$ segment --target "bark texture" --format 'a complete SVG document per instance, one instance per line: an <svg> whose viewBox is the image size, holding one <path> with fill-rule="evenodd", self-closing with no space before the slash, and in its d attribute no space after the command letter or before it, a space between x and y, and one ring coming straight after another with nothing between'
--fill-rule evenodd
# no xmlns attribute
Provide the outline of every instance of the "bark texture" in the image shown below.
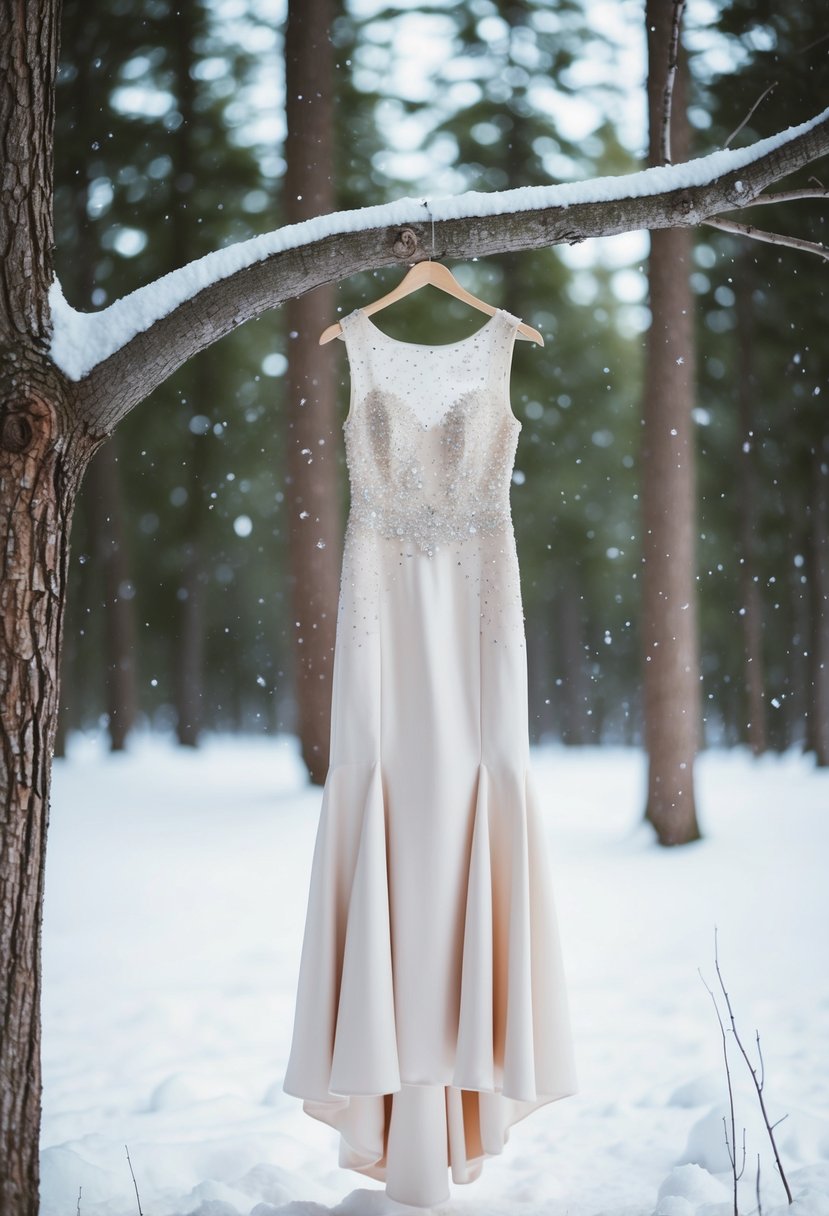
<svg viewBox="0 0 829 1216"><path fill-rule="evenodd" d="M285 506L288 528L297 724L303 759L312 782L323 785L328 768L333 664L341 550L341 512L337 463L335 352L330 347L320 351L318 335L334 318L335 290L331 284L287 301L288 352L285 453L286 481ZM285 47L287 134L283 203L286 222L293 223L334 210L333 158L333 49L329 36L333 15L332 0L289 0Z"/></svg>
<svg viewBox="0 0 829 1216"><path fill-rule="evenodd" d="M48 336L49 320L48 291L52 277L53 220L52 211L54 104L54 81L58 60L59 0L38 0L24 5L18 0L0 0L0 223L0 340L3 344L16 338L43 342Z"/></svg>
<svg viewBox="0 0 829 1216"><path fill-rule="evenodd" d="M692 266L692 232L686 228L652 231L649 270L651 325L647 336L641 462L642 528L641 641L643 665L644 732L648 764L646 819L651 822L662 845L682 844L700 837L694 799L693 767L699 744L700 702L695 549L696 521L695 447L692 412L695 396L695 337L693 329L693 300L689 279ZM648 0L646 11L648 47L649 163L659 164L661 120L674 8L660 0ZM688 160L689 128L685 114L684 71L677 72L671 139L674 162Z"/></svg>
<svg viewBox="0 0 829 1216"><path fill-rule="evenodd" d="M64 385L44 353L49 321L47 292L51 277L53 88L57 59L57 8L48 0L27 5L0 0L0 135L3 161L0 176L0 1211L6 1216L36 1216L38 1204L38 1147L41 1103L40 1024L41 922L50 776L57 707L57 674L67 569L68 525L78 479L71 474L72 440L66 422Z"/></svg>
<svg viewBox="0 0 829 1216"><path fill-rule="evenodd" d="M40 1049L41 920L52 756L57 715L58 679L69 549L68 539L72 510L88 452L82 436L74 436L66 423L65 398L50 368L34 356L30 363L19 357L15 389L0 380L0 392L17 397L16 409L4 409L0 441L0 693L0 1014L0 1210L6 1216L35 1216L37 1211L38 1156L41 1092Z"/></svg>

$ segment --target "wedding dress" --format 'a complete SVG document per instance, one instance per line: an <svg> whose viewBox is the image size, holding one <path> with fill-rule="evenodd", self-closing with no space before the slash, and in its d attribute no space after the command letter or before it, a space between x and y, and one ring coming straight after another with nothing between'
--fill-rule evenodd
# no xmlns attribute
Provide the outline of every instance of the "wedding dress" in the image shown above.
<svg viewBox="0 0 829 1216"><path fill-rule="evenodd" d="M390 1198L428 1208L448 1199L448 1170L456 1184L475 1180L487 1156L502 1153L511 1126L542 1105L578 1092L569 1011L547 848L529 756L526 650L521 593L509 493L520 428L509 401L510 368L518 318L500 309L477 332L461 342L432 346L393 340L358 309L341 321L351 371L351 402L343 430L352 497L344 543L334 662L330 759L313 856L291 1048L283 1088L303 1100L304 1111L340 1132L339 1164L385 1182Z"/></svg>

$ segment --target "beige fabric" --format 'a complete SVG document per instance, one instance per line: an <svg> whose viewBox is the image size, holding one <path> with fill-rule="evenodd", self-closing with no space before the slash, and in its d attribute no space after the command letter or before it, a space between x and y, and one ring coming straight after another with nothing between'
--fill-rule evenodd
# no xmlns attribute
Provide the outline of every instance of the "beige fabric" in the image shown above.
<svg viewBox="0 0 829 1216"><path fill-rule="evenodd" d="M344 427L352 499L345 539L335 650L330 761L314 850L291 1049L283 1089L303 1099L303 1110L341 1132L339 1164L385 1182L391 1199L428 1208L448 1198L448 1171L457 1184L477 1179L486 1156L502 1152L510 1127L539 1106L577 1092L569 1012L548 856L529 757L526 651L518 564L508 494L521 423L511 413L508 383L517 318L501 310L465 342L433 347L393 341L358 310L342 321L352 378L351 406Z"/></svg>

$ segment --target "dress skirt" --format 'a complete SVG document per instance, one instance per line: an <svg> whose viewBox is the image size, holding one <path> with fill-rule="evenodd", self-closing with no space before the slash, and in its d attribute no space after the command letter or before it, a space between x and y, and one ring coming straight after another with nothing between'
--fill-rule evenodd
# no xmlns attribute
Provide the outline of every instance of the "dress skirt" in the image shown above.
<svg viewBox="0 0 829 1216"><path fill-rule="evenodd" d="M303 1099L304 1111L340 1132L339 1164L385 1182L391 1199L428 1208L449 1198L448 1179L465 1184L479 1177L485 1157L502 1153L511 1126L538 1107L577 1092L570 1019L547 847L529 758L526 651L518 565L512 528L442 545L430 555L406 539L390 539L350 519L345 538L332 691L331 753L313 856L291 1050L283 1090Z"/></svg>

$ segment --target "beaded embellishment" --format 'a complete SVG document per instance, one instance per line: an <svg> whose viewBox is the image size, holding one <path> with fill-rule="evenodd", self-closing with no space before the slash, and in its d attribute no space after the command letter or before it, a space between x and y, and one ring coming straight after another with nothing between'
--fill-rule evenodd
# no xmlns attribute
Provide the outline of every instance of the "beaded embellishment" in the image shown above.
<svg viewBox="0 0 829 1216"><path fill-rule="evenodd" d="M442 543L468 540L471 536L494 533L511 524L510 485L521 422L510 411L505 386L508 368L487 367L496 352L507 358L511 344L489 340L474 344L475 351L462 342L446 348L428 348L417 359L429 359L428 351L446 349L458 375L459 387L472 380L475 386L458 392L435 421L425 423L402 393L376 385L369 359L352 358L355 399L343 429L351 489L349 527L361 524L388 538L408 540L431 557ZM401 361L408 362L405 349L412 344L399 343ZM487 352L481 369L481 346Z"/></svg>

